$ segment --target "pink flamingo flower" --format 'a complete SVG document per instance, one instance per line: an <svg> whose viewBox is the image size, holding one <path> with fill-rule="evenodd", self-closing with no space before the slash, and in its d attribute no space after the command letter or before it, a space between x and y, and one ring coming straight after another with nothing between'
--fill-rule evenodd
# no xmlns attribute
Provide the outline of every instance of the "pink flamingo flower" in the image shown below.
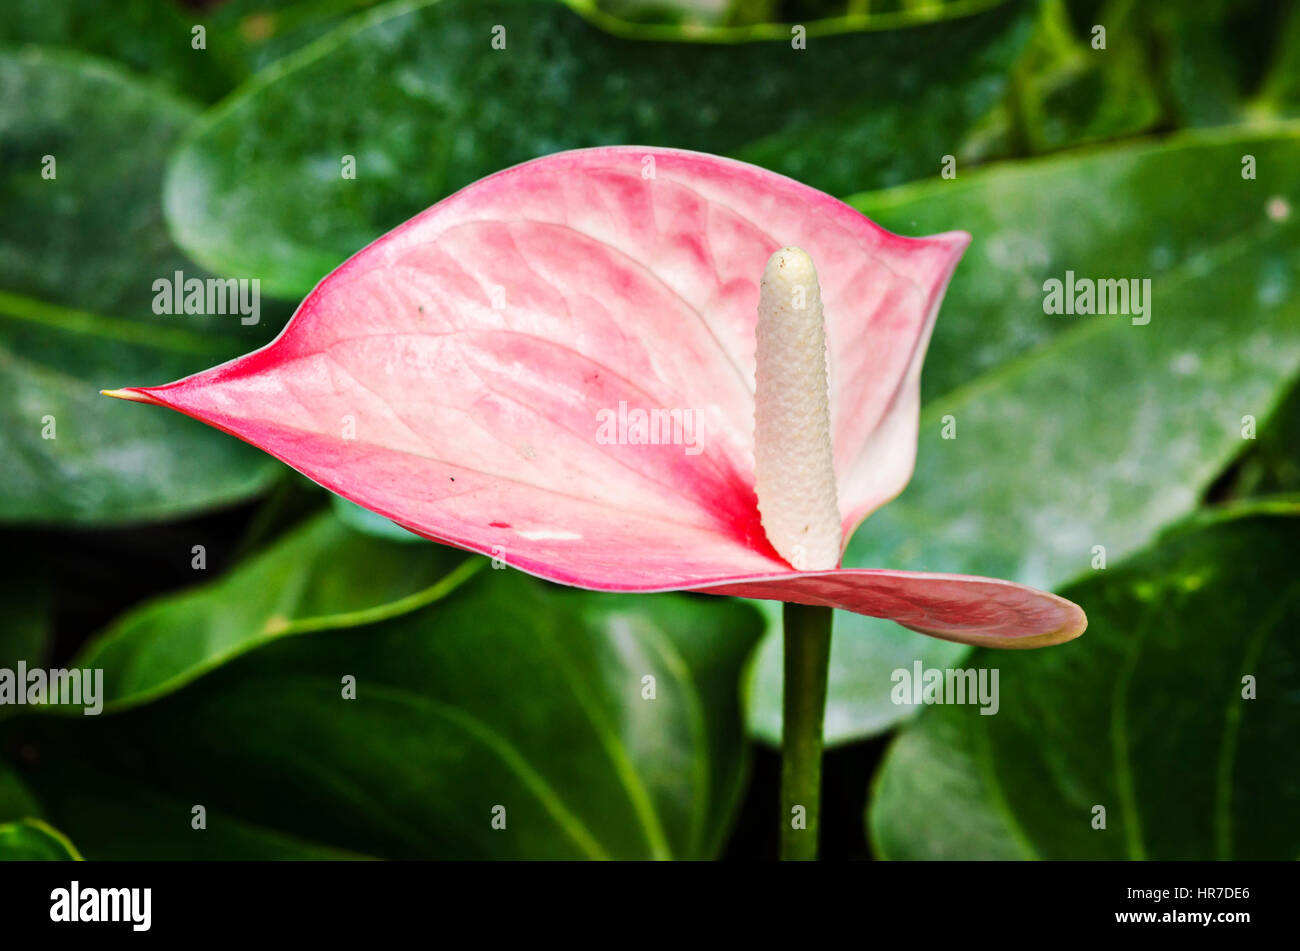
<svg viewBox="0 0 1300 951"><path fill-rule="evenodd" d="M844 545L860 521L903 490L915 465L921 364L943 293L970 236L957 231L919 239L895 236L827 194L756 167L706 154L658 148L606 147L560 153L501 171L450 196L358 252L318 284L277 339L256 352L168 385L111 391L110 395L172 408L260 447L325 487L431 540L482 553L550 581L599 590L634 592L684 590L823 606L885 618L938 638L995 647L1039 647L1076 637L1087 625L1082 609L1060 597L1006 581L962 575L839 567Z"/></svg>

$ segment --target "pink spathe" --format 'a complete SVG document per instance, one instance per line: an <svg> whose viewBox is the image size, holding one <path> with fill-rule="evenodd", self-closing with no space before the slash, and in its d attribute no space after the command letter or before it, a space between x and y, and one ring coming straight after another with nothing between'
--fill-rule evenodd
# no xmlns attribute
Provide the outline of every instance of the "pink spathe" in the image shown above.
<svg viewBox="0 0 1300 951"><path fill-rule="evenodd" d="M275 341L256 352L172 384L116 392L123 397L171 407L254 444L330 489L430 539L499 557L516 568L561 583L611 591L689 590L819 604L881 617L950 640L1006 647L1042 646L1075 637L1087 626L1083 612L1068 600L1009 582L954 575L847 569L798 573L771 548L760 521L754 490L754 361L759 281L769 257L782 246L802 247L817 265L826 322L834 467L845 541L865 516L903 490L915 465L921 364L940 301L970 236L958 231L915 240L891 234L831 196L760 168L711 155L659 148L609 147L559 153L496 173L445 199L358 252L319 284ZM596 439L600 419L622 406L695 421L694 452L668 438Z"/></svg>

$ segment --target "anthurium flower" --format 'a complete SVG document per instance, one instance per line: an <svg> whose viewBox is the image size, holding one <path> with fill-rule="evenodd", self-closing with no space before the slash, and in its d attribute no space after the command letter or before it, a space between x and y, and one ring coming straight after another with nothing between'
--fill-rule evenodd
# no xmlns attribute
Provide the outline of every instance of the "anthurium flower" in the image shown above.
<svg viewBox="0 0 1300 951"><path fill-rule="evenodd" d="M565 152L516 166L474 183L376 240L320 282L276 340L252 354L168 385L114 391L112 395L173 408L258 446L320 484L431 540L486 554L554 582L609 591L687 590L826 606L886 618L938 638L999 647L1037 647L1073 638L1087 625L1082 610L1062 598L1006 581L960 575L838 567L846 541L867 515L903 490L916 454L921 365L940 301L970 236L957 231L918 239L895 236L827 194L753 166L705 154L657 148L609 147ZM786 388L757 407L767 445L787 448L784 464L755 451L756 336L764 271L783 247L805 278L764 287L770 314L818 309L793 338L769 338L771 386ZM804 473L815 509L816 562L797 567L798 554L773 547L755 489L765 464L769 483L798 491ZM792 366L823 368L830 385L804 391ZM765 505L772 535L782 516ZM786 532L804 529L797 516L785 518Z"/></svg>

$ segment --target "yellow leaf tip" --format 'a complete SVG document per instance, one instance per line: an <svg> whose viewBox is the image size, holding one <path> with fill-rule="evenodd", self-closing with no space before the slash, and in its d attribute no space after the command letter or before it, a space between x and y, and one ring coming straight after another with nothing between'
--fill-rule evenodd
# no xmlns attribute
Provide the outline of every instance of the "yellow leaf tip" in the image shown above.
<svg viewBox="0 0 1300 951"><path fill-rule="evenodd" d="M104 389L99 391L101 395L123 400L148 403L153 401L147 395L130 388L123 388L121 389Z"/></svg>

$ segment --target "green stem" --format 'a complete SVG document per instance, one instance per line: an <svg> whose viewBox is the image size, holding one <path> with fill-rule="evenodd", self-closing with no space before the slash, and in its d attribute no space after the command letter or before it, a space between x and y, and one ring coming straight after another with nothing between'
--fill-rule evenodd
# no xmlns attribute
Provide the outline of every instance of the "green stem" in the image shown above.
<svg viewBox="0 0 1300 951"><path fill-rule="evenodd" d="M831 608L787 603L784 607L784 656L780 858L787 861L815 860L818 853L819 821L821 790L822 739L833 612Z"/></svg>

